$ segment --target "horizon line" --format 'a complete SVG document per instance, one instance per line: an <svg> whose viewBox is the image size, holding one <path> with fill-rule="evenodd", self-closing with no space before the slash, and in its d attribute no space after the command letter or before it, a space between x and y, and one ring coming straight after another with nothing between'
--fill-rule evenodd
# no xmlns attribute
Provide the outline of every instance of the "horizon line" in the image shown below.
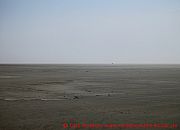
<svg viewBox="0 0 180 130"><path fill-rule="evenodd" d="M180 65L180 63L115 63L111 62L113 63L0 63L0 65Z"/></svg>

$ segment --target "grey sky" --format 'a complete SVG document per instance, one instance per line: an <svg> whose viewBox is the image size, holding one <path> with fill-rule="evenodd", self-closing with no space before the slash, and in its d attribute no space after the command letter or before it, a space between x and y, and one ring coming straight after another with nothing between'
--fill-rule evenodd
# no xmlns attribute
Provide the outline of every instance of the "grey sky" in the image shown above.
<svg viewBox="0 0 180 130"><path fill-rule="evenodd" d="M30 1L22 0L1 0L0 5L0 63L112 63L135 63L139 64L144 63L166 63L171 64L175 63L180 64L180 0L135 0L109 0L47 0L34 0Z"/></svg>

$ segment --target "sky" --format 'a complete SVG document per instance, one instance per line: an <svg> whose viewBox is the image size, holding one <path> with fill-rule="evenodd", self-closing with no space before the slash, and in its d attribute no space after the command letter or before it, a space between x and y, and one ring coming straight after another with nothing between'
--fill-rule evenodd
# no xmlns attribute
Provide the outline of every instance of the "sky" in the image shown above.
<svg viewBox="0 0 180 130"><path fill-rule="evenodd" d="M109 64L113 63L120 64L180 64L180 0L0 0L0 63L24 63L73 64Z"/></svg>

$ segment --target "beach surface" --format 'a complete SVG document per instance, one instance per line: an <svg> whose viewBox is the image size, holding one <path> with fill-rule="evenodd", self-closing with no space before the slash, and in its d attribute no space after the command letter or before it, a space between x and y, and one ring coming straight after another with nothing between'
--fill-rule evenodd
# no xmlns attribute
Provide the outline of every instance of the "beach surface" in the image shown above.
<svg viewBox="0 0 180 130"><path fill-rule="evenodd" d="M84 124L82 123L91 124L155 124L159 123L170 124L177 124L177 128L166 128L167 129L178 129L180 124L180 65L99 65L79 65L20 65L8 65L2 64L0 67L0 130L44 130L83 129L105 129L103 128L70 128L69 123ZM138 128L141 129L158 130L162 130L165 128ZM104 128L108 130L113 129L124 129L129 130L134 128ZM68 123L68 128L63 128L64 123Z"/></svg>

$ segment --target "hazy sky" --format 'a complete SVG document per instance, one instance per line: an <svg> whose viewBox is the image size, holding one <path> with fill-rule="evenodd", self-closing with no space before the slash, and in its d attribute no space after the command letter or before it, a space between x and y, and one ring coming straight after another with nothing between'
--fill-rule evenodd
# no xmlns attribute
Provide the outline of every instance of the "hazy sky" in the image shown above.
<svg viewBox="0 0 180 130"><path fill-rule="evenodd" d="M180 63L180 0L0 0L0 63L112 63L145 63Z"/></svg>

